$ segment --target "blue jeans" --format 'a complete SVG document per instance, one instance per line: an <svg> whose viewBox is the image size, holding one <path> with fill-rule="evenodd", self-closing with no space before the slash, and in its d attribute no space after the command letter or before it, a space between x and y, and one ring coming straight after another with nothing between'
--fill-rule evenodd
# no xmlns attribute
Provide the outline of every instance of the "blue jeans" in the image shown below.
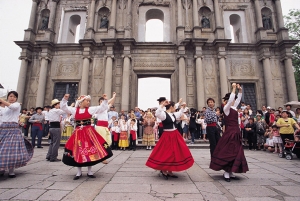
<svg viewBox="0 0 300 201"><path fill-rule="evenodd" d="M37 138L38 136L37 147L41 147L41 143L43 134L43 130L40 130L40 127L36 126L32 126L31 131L32 143L32 147L35 147L36 136Z"/></svg>

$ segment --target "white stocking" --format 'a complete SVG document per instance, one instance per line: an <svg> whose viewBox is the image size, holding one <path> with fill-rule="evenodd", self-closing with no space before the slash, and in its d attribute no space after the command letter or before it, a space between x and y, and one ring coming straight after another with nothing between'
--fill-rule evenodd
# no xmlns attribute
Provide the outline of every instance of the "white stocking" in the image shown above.
<svg viewBox="0 0 300 201"><path fill-rule="evenodd" d="M224 175L225 178L230 178L230 176L228 172L225 172Z"/></svg>
<svg viewBox="0 0 300 201"><path fill-rule="evenodd" d="M88 175L93 175L92 170L91 172L92 166L88 166Z"/></svg>
<svg viewBox="0 0 300 201"><path fill-rule="evenodd" d="M9 170L9 175L15 175L14 170L14 168L10 169Z"/></svg>
<svg viewBox="0 0 300 201"><path fill-rule="evenodd" d="M234 176L232 172L230 172L229 175L231 177L235 177L235 174Z"/></svg>
<svg viewBox="0 0 300 201"><path fill-rule="evenodd" d="M81 167L77 167L78 171L76 175L77 176L81 176L82 172L82 168Z"/></svg>

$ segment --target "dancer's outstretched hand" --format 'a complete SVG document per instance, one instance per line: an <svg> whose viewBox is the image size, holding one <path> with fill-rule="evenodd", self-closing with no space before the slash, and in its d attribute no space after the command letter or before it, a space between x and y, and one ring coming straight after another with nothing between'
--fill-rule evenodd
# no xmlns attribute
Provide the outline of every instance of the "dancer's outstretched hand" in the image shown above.
<svg viewBox="0 0 300 201"><path fill-rule="evenodd" d="M107 100L107 96L108 95L104 94L101 96L106 100Z"/></svg>
<svg viewBox="0 0 300 201"><path fill-rule="evenodd" d="M237 84L236 83L232 83L232 88L237 88Z"/></svg>
<svg viewBox="0 0 300 201"><path fill-rule="evenodd" d="M68 100L70 96L70 94L65 94L64 97L65 100Z"/></svg>

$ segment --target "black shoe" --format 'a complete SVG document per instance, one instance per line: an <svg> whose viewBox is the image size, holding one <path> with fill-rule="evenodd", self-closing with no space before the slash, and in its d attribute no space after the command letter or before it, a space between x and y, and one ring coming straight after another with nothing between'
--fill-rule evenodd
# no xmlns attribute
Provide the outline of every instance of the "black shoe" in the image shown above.
<svg viewBox="0 0 300 201"><path fill-rule="evenodd" d="M165 180L168 180L168 175L164 174L161 170L160 172Z"/></svg>
<svg viewBox="0 0 300 201"><path fill-rule="evenodd" d="M97 178L93 175L90 175L88 174L86 175L90 178Z"/></svg>
<svg viewBox="0 0 300 201"><path fill-rule="evenodd" d="M50 158L46 158L47 161L50 161Z"/></svg>
<svg viewBox="0 0 300 201"><path fill-rule="evenodd" d="M235 176L234 177L230 177L230 179L235 180L240 180L240 178Z"/></svg>
<svg viewBox="0 0 300 201"><path fill-rule="evenodd" d="M74 180L78 180L82 175L78 176L76 176L72 179Z"/></svg>
<svg viewBox="0 0 300 201"><path fill-rule="evenodd" d="M173 174L172 175L168 174L167 175L168 177L177 178L179 177Z"/></svg>
<svg viewBox="0 0 300 201"><path fill-rule="evenodd" d="M44 148L42 146L38 146L37 148Z"/></svg>
<svg viewBox="0 0 300 201"><path fill-rule="evenodd" d="M17 176L15 175L8 175L9 178L15 178Z"/></svg>
<svg viewBox="0 0 300 201"><path fill-rule="evenodd" d="M50 162L58 162L62 160L60 159L53 159L55 160L50 160Z"/></svg>

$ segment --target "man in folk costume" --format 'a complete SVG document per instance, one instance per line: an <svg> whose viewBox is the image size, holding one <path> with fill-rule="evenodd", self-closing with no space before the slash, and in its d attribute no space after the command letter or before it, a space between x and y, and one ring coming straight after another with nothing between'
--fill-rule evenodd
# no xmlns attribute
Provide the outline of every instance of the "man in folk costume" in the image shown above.
<svg viewBox="0 0 300 201"><path fill-rule="evenodd" d="M73 114L76 123L76 127L72 135L67 142L65 146L65 151L63 155L63 163L67 165L72 166L78 167L78 170L74 180L78 180L82 175L82 167L88 166L88 171L87 176L90 178L95 178L91 170L91 166L101 162L111 157L113 154L108 144L97 132L91 125L91 117L95 114L103 112L107 107L108 103L107 99L106 94L103 95L104 101L98 106L90 107L91 96L87 95L83 95L78 98L76 102L75 107L68 107L67 102L70 94L66 94L61 102L61 109L67 113Z"/></svg>
<svg viewBox="0 0 300 201"><path fill-rule="evenodd" d="M53 162L60 161L62 160L57 158L58 154L58 150L60 145L61 136L61 132L60 121L62 115L66 113L64 111L60 109L60 101L57 99L55 99L51 101L51 105L52 109L48 111L48 117L50 124L49 133L50 131L51 142L49 146L48 152L46 158L48 161Z"/></svg>
<svg viewBox="0 0 300 201"><path fill-rule="evenodd" d="M97 121L95 128L95 129L102 137L107 143L110 147L112 143L112 139L111 134L108 128L108 112L109 108L113 105L116 97L116 93L114 91L113 93L113 97L109 100L107 106L104 111L95 114L94 117L96 117ZM99 105L101 105L104 100L103 96L102 98L101 96L99 100ZM109 163L105 160L102 162L105 164Z"/></svg>
<svg viewBox="0 0 300 201"><path fill-rule="evenodd" d="M239 105L242 95L242 88L234 82L232 85L232 92L227 94L223 99L225 104L223 111L224 111L224 117L226 129L219 141L211 157L210 168L216 171L223 170L225 171L224 176L224 180L229 183L233 179L239 179L232 174L235 173L244 173L248 171L248 167L246 159L244 154L242 142L242 137L240 132L240 128L238 120L238 113L235 108ZM238 88L239 92L237 97L235 93Z"/></svg>

